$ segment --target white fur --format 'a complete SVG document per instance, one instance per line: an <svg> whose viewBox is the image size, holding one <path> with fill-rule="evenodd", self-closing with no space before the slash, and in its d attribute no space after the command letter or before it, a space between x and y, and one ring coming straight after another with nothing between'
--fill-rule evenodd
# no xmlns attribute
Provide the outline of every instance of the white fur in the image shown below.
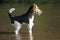
<svg viewBox="0 0 60 40"><path fill-rule="evenodd" d="M12 13L15 9L16 8L11 8L9 11L9 13Z"/></svg>

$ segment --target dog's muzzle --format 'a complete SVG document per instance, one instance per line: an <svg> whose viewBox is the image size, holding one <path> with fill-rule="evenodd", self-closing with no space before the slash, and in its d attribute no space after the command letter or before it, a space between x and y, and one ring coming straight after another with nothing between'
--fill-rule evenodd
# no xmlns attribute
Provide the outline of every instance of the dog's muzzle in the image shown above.
<svg viewBox="0 0 60 40"><path fill-rule="evenodd" d="M37 12L38 15L41 15L42 14L42 10L38 9Z"/></svg>

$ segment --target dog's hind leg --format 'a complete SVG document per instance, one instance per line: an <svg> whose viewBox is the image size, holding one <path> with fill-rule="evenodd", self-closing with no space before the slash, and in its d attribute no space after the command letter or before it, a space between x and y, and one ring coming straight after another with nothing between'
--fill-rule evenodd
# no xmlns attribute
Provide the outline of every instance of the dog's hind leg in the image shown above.
<svg viewBox="0 0 60 40"><path fill-rule="evenodd" d="M19 22L15 21L14 22L15 31L13 31L17 34L18 34L20 27L21 29L21 24Z"/></svg>

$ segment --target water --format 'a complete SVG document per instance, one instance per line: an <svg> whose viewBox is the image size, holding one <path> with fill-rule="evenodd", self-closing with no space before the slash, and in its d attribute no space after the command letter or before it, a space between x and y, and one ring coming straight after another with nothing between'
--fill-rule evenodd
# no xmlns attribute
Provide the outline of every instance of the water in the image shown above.
<svg viewBox="0 0 60 40"><path fill-rule="evenodd" d="M2 34L0 32L0 40L33 40L33 35L31 34L32 35L22 34L9 34L11 33L7 34L8 33L4 34L6 33Z"/></svg>
<svg viewBox="0 0 60 40"><path fill-rule="evenodd" d="M39 16L35 14L34 24L33 31L32 29L33 33L30 35L29 36L28 30L26 26L27 25L23 25L23 26L19 32L19 34L18 35L14 34L13 30L14 32L14 28L15 27L11 26L10 21L8 17L8 13L7 15L9 9L12 7L15 7L16 8L15 13L14 11L12 15L14 16L19 15L20 15L26 12L28 9L30 5L24 4L19 4L21 5L17 4L12 5L6 4L2 5L0 5L0 40L60 40L60 5L59 4L53 5L55 4L51 4L39 5L39 8L44 12Z"/></svg>

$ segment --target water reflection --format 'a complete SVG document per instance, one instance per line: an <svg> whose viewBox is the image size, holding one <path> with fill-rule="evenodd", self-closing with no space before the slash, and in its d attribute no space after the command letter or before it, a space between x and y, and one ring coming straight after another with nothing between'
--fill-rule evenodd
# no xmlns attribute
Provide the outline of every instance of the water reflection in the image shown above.
<svg viewBox="0 0 60 40"><path fill-rule="evenodd" d="M16 40L21 40L25 38L21 36L23 35L18 34L17 36L16 34ZM27 39L29 40L33 40L33 35L31 34L30 33Z"/></svg>
<svg viewBox="0 0 60 40"><path fill-rule="evenodd" d="M31 34L29 34L29 40L33 40L33 35Z"/></svg>
<svg viewBox="0 0 60 40"><path fill-rule="evenodd" d="M22 40L22 38L20 34L17 34L16 36L16 40Z"/></svg>

